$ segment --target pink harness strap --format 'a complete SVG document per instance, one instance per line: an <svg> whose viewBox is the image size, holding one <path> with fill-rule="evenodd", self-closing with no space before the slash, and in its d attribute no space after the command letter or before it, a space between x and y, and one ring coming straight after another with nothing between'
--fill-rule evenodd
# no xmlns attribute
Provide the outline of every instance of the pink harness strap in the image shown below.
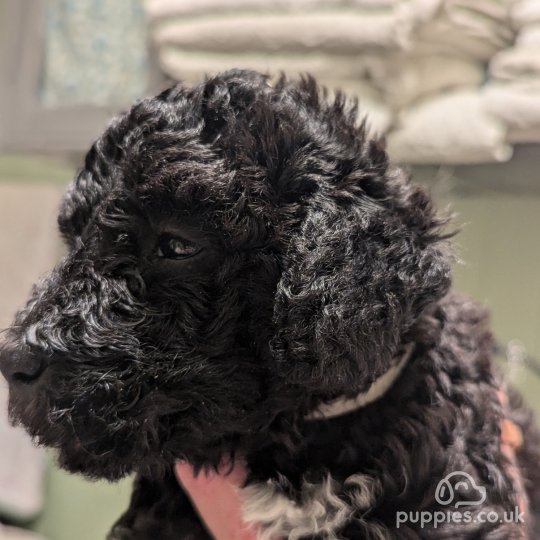
<svg viewBox="0 0 540 540"><path fill-rule="evenodd" d="M228 465L224 465L218 473L202 471L195 477L192 466L185 462L178 462L175 467L175 471L179 480L184 487L206 528L215 540L256 540L259 532L254 528L245 524L242 517L242 503L239 491L247 475L244 466L239 460L231 470Z"/></svg>

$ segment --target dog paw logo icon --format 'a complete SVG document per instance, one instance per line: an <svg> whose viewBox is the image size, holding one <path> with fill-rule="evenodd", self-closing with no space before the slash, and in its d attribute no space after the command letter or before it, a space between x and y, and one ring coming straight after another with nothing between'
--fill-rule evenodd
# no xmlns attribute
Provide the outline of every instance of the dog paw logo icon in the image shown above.
<svg viewBox="0 0 540 540"><path fill-rule="evenodd" d="M452 505L456 508L463 506L474 506L481 505L486 499L486 487L478 486L470 474L462 471L457 471L449 474L438 483L435 494L435 498L438 503L444 506Z"/></svg>

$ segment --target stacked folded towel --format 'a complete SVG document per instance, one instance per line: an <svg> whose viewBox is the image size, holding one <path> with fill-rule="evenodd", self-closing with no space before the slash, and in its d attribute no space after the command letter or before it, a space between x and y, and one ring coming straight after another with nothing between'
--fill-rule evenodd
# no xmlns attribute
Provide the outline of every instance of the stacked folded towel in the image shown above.
<svg viewBox="0 0 540 540"><path fill-rule="evenodd" d="M493 118L485 111L481 97L476 90L457 90L445 94L439 97L428 99L404 111L399 115L397 128L388 134L388 150L396 161L409 161L410 155L414 156L414 163L433 163L444 148L444 161L448 163L471 163L497 161L505 161L512 156L512 148L504 143L505 131L500 122Z"/></svg>
<svg viewBox="0 0 540 540"><path fill-rule="evenodd" d="M340 88L359 98L362 114L367 115L372 131L387 134L394 155L413 163L471 163L508 160L513 152L509 143L528 140L540 140L540 45L540 0L162 0L146 0L146 7L151 23L151 33L162 71L173 79L192 82L222 70L235 67L255 69L273 74L283 71L291 75L309 72L330 88Z"/></svg>
<svg viewBox="0 0 540 540"><path fill-rule="evenodd" d="M518 33L514 46L495 55L489 64L490 82L483 88L489 112L501 120L509 127L508 140L512 142L540 142L540 0L523 0L514 5L511 12L512 22Z"/></svg>

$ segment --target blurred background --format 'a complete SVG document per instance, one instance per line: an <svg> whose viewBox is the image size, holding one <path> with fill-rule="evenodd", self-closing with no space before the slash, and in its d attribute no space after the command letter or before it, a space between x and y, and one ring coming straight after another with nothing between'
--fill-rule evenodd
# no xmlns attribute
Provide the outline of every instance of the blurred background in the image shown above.
<svg viewBox="0 0 540 540"><path fill-rule="evenodd" d="M367 117L371 132L386 135L390 154L433 192L441 205L451 205L463 230L457 239L460 262L456 268L455 286L491 307L494 331L505 348L499 363L535 410L540 413L540 371L527 363L540 353L540 0L0 0L0 328L8 325L15 310L24 302L32 282L61 255L62 248L55 230L56 209L62 191L94 138L103 130L111 116L137 98L154 92L173 81L196 82L208 73L232 67L246 67L274 73L310 72L330 88L338 87L359 98L361 115ZM6 388L3 380L0 384L0 523L0 539L101 540L128 502L129 479L118 484L92 483L57 470L53 456L33 448L22 431L8 427L5 415Z"/></svg>

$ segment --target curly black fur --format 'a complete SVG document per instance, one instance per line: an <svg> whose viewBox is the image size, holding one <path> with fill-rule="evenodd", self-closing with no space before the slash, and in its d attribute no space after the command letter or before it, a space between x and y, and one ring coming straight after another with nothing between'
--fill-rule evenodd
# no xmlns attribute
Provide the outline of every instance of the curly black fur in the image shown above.
<svg viewBox="0 0 540 540"><path fill-rule="evenodd" d="M454 524L428 531L413 523L396 530L396 510L435 509L434 490L439 480L453 470L467 471L489 491L481 509L514 509L515 498L500 449L501 408L497 397L498 383L491 366L492 345L482 309L450 291L451 258L442 225L426 192L412 185L401 170L389 165L382 143L368 138L355 109L341 94L330 100L310 77L294 83L282 78L271 86L263 74L232 70L191 89L180 85L134 105L129 112L115 119L87 154L84 167L68 189L58 219L70 252L35 289L25 309L18 314L2 350L1 368L9 381L11 418L22 424L39 443L59 449L59 463L69 471L114 480L136 471L138 478L131 506L110 535L115 539L208 538L169 470L176 459L187 459L198 468L216 467L225 456L241 454L248 460L251 484L274 479L291 499L300 498L302 481L318 482L330 473L342 500L354 498L345 480L353 474L366 474L378 488L371 507L359 509L335 534L337 538L521 538L516 524ZM324 401L359 393L390 368L403 343L415 343L414 354L401 378L384 398L361 410L333 420L307 421L305 415ZM531 502L539 503L540 455L532 422L516 405L516 417L526 432L526 443L519 457L526 477L538 481L528 485ZM192 256L176 260L157 257L156 246L165 235L184 238L195 249Z"/></svg>

